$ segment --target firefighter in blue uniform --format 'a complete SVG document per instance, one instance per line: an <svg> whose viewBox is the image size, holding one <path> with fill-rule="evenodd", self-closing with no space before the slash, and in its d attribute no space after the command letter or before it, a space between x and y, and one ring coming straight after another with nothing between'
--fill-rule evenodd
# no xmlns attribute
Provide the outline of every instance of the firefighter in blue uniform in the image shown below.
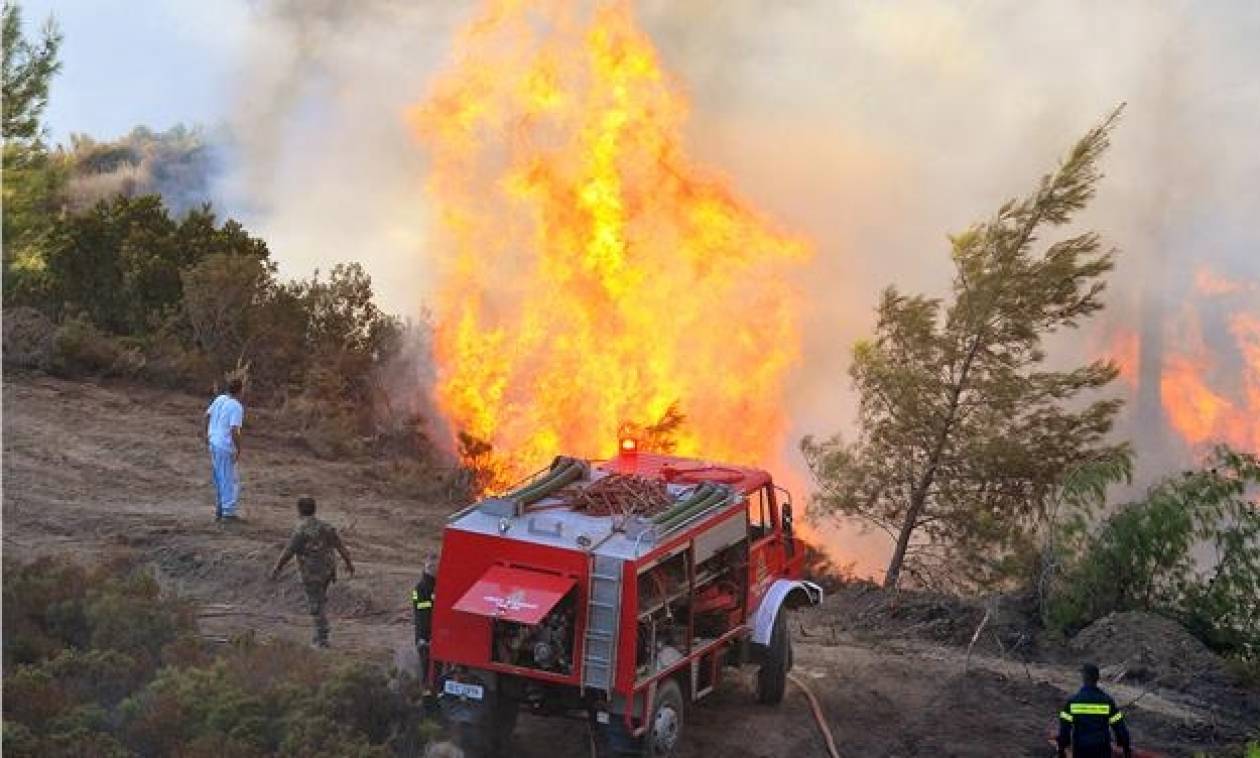
<svg viewBox="0 0 1260 758"><path fill-rule="evenodd" d="M1081 671L1084 686L1063 706L1059 714L1058 755L1063 758L1067 755L1067 749L1071 746L1073 758L1108 758L1112 755L1110 734L1114 732L1116 741L1123 751L1125 758L1131 758L1130 736L1123 715L1111 697L1098 688L1099 670L1095 664L1083 664Z"/></svg>

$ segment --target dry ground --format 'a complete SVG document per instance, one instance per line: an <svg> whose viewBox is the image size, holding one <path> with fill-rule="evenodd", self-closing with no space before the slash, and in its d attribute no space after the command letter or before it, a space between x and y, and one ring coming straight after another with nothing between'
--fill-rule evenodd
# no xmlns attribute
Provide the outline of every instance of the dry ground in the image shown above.
<svg viewBox="0 0 1260 758"><path fill-rule="evenodd" d="M47 553L68 553L87 559L121 545L137 550L154 564L166 585L200 603L203 633L223 640L241 632L305 641L309 634L298 585L291 574L275 584L265 578L293 523L293 500L303 492L317 496L323 517L340 528L356 560L359 573L336 584L331 597L334 652L389 664L412 635L407 599L423 551L435 547L449 504L407 495L382 478L372 463L330 462L314 458L272 413L250 410L247 416L242 467L244 523L216 526L202 431L205 398L125 384L69 382L42 376L9 375L3 386L3 538L6 557L25 559ZM797 674L817 693L844 756L1006 756L1050 754L1043 737L1059 704L1075 681L1069 662L1025 664L990 652L973 656L964 675L964 650L902 635L844 632L834 607L803 614L795 625ZM711 699L690 711L684 756L825 756L804 697L793 687L781 708L754 706L748 673L732 678ZM1258 728L1248 714L1178 692L1117 686L1110 689L1121 703L1140 698L1129 710L1131 726L1144 746L1175 756L1213 749ZM584 725L523 718L516 740L518 755L557 758L587 755Z"/></svg>

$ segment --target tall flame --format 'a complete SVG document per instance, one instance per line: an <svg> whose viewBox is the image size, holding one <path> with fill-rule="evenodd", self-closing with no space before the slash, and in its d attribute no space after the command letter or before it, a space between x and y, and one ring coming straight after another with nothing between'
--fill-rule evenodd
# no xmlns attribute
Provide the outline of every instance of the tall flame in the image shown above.
<svg viewBox="0 0 1260 758"><path fill-rule="evenodd" d="M1245 451L1260 452L1260 314L1248 293L1260 291L1260 282L1233 281L1205 267L1198 268L1194 282L1195 297L1165 324L1166 345L1158 383L1160 402L1169 425L1189 446L1198 447L1224 442ZM1121 329L1112 339L1108 352L1121 369L1121 376L1133 389L1148 378L1136 375L1138 353L1142 347L1135 332ZM1206 341L1198 310L1208 307L1222 327L1213 329Z"/></svg>
<svg viewBox="0 0 1260 758"><path fill-rule="evenodd" d="M789 277L812 253L806 242L781 231L737 196L720 176L687 158L681 137L688 106L625 3L602 7L584 17L561 3L529 5L511 0L491 0L456 42L456 65L437 80L429 97L410 114L417 133L433 154L428 192L444 233L435 307L438 405L455 428L491 445L491 466L498 486L562 452L593 457L611 453L623 424L650 426L680 410L686 419L670 437L676 453L755 462L775 453L786 431L783 396L786 377L800 351L799 305Z"/></svg>

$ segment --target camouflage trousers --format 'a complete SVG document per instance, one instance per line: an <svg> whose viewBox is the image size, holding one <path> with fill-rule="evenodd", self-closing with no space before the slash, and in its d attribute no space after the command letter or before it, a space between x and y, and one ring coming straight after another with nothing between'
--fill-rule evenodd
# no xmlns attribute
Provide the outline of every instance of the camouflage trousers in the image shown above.
<svg viewBox="0 0 1260 758"><path fill-rule="evenodd" d="M303 582L308 606L308 610L312 617L313 625L313 644L323 647L327 646L329 641L329 623L326 615L327 591L331 582L329 578L319 580L307 580Z"/></svg>

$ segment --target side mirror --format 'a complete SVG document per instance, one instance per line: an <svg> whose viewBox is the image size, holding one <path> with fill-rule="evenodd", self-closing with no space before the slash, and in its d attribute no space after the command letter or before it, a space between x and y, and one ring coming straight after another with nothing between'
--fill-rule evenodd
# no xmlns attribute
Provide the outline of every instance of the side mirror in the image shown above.
<svg viewBox="0 0 1260 758"><path fill-rule="evenodd" d="M793 526L793 508L791 502L785 502L782 506L782 515L781 519L783 532L788 536L792 536Z"/></svg>

